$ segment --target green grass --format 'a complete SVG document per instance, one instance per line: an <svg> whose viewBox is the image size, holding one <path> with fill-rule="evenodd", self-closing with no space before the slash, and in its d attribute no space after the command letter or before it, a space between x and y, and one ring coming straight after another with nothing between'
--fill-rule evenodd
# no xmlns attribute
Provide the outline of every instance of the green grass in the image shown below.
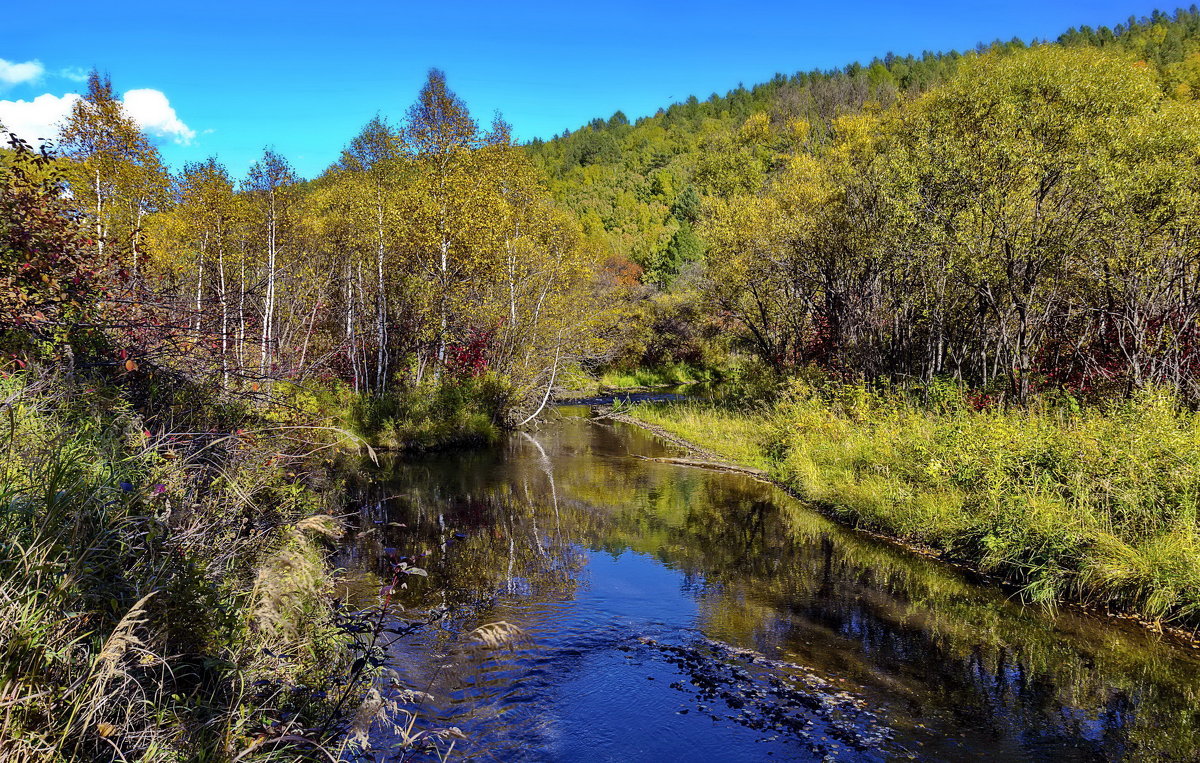
<svg viewBox="0 0 1200 763"><path fill-rule="evenodd" d="M668 366L605 371L599 378L598 382L601 388L618 389L671 386L713 380L714 375L712 371L680 363Z"/></svg>
<svg viewBox="0 0 1200 763"><path fill-rule="evenodd" d="M644 404L636 407L632 413L636 418L662 427L682 438L717 454L734 463L768 471L773 466L766 453L766 432L762 423L765 410L756 415L715 407L690 404Z"/></svg>
<svg viewBox="0 0 1200 763"><path fill-rule="evenodd" d="M1200 501L1200 415L1180 408L1169 394L1147 390L1131 400L1093 408L1043 401L1022 409L973 410L963 399L943 394L934 406L900 395L880 395L859 387L799 387L770 408L739 410L701 404L640 406L633 414L741 463L762 467L807 498L850 523L928 546L1020 584L1028 601L1050 603L1071 598L1133 611L1151 619L1200 623L1200 534L1197 530L1197 506Z"/></svg>

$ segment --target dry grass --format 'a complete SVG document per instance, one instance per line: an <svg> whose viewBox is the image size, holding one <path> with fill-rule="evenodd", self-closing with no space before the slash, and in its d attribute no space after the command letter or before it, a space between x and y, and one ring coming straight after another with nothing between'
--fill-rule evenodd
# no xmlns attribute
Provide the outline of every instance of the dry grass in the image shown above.
<svg viewBox="0 0 1200 763"><path fill-rule="evenodd" d="M529 641L529 635L520 627L502 620L482 625L474 629L468 634L468 638L472 641L486 649L514 649Z"/></svg>
<svg viewBox="0 0 1200 763"><path fill-rule="evenodd" d="M330 745L349 722L357 703L351 700L338 718L318 692L298 692L295 687L319 687L343 674L352 658L328 607L329 573L320 544L341 536L338 521L318 511L324 499L286 475L291 463L281 459L280 444L263 438L225 438L190 454L163 435L147 439L140 419L112 389L83 387L64 379L38 379L30 373L0 377L0 604L0 759L7 761L93 760L292 759Z"/></svg>

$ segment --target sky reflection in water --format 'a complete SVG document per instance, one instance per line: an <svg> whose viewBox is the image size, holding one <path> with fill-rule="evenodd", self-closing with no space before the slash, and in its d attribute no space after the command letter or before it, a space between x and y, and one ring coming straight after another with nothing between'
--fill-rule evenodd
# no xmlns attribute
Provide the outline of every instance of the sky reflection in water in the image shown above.
<svg viewBox="0 0 1200 763"><path fill-rule="evenodd" d="M1003 594L956 571L840 527L772 488L747 477L637 459L672 452L639 431L567 415L535 435L518 434L493 450L394 460L359 476L351 488L363 508L360 531L377 528L347 550L343 565L367 574L378 570L384 547L423 557L429 580L415 578L402 603L415 610L448 603L451 618L393 647L392 661L405 682L430 693L421 723L460 726L469 736L455 751L490 760L878 760L892 758L1013 760L1196 759L1200 659L1141 631L1065 610L1057 615L1009 603ZM501 620L520 626L530 637L512 650L481 650L464 635L480 624Z"/></svg>

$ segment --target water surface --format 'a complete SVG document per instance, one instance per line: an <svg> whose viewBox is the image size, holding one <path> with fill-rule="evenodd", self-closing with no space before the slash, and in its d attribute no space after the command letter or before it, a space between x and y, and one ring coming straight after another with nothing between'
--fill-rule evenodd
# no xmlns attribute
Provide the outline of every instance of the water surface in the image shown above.
<svg viewBox="0 0 1200 763"><path fill-rule="evenodd" d="M389 656L400 682L427 695L404 706L419 711L418 728L458 727L466 734L454 754L472 759L549 761L968 760L1200 760L1200 658L1141 629L1067 609L1054 614L1012 603L1004 593L954 569L844 528L752 477L645 460L677 453L631 426L593 421L566 409L537 434L515 434L495 449L393 460L360 475L351 488L362 507L360 536L343 563L365 575L383 574L386 551L418 558L430 577L412 579L400 599L410 620L447 606L447 618L393 644ZM490 648L469 635L477 626L500 621L519 627L525 637Z"/></svg>

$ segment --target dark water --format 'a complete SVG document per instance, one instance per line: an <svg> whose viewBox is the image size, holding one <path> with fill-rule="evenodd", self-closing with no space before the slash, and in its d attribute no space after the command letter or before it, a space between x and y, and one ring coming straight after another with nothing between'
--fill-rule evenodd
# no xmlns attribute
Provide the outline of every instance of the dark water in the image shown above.
<svg viewBox="0 0 1200 763"><path fill-rule="evenodd" d="M496 449L395 461L360 475L361 535L346 561L371 592L386 548L419 558L430 577L413 577L400 598L411 620L445 605L451 615L390 647L399 686L416 687L428 695L401 705L419 714L414 730L455 726L465 732L453 755L486 760L656 761L823 760L1199 760L1200 752L1200 658L1143 631L1070 611L1050 612L1014 604L998 591L948 567L845 529L804 507L773 487L746 477L638 459L674 453L637 429L587 420L568 410L537 434L517 434ZM520 627L525 637L491 648L469 633L498 620Z"/></svg>

